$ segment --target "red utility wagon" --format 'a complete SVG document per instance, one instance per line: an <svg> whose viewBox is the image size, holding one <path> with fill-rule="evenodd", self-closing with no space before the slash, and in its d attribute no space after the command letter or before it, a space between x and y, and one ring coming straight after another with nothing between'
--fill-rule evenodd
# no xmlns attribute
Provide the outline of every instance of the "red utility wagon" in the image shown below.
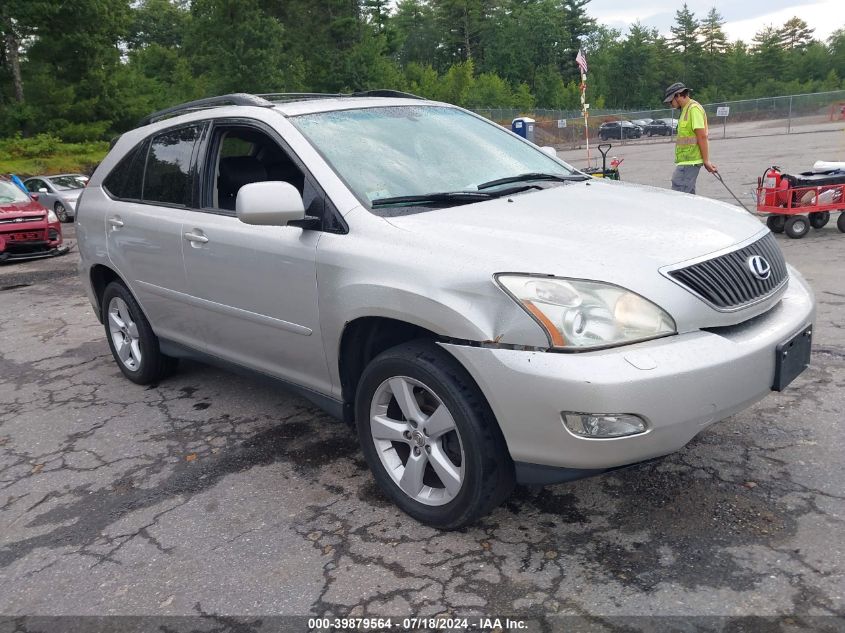
<svg viewBox="0 0 845 633"><path fill-rule="evenodd" d="M784 232L791 238L798 239L804 237L812 227L818 229L822 228L829 222L831 212L841 212L836 224L839 230L845 234L845 203L845 170L833 170L819 173L807 172L796 175L784 174L779 167L772 166L758 179L757 196L757 212L767 216L767 225L775 234Z"/></svg>

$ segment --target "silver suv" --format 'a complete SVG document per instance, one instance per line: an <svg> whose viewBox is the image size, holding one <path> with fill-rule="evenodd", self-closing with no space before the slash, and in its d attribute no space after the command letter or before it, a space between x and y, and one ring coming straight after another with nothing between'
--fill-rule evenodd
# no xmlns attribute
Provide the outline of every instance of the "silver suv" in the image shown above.
<svg viewBox="0 0 845 633"><path fill-rule="evenodd" d="M376 481L401 509L422 522L444 529L460 528L498 505L518 482L536 484L562 482L668 454L681 448L704 428L787 386L808 364L815 304L805 280L787 265L770 230L736 207L675 192L590 179L543 149L474 114L450 105L381 91L354 95L231 95L194 102L154 114L120 138L96 171L78 206L78 229L82 279L121 372L139 385L157 381L173 369L177 358L190 357L269 375L353 426Z"/></svg>

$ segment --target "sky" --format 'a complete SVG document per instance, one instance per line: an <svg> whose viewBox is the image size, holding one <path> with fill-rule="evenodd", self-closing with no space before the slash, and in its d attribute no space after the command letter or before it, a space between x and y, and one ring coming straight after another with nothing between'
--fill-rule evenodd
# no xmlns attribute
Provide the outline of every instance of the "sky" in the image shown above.
<svg viewBox="0 0 845 633"><path fill-rule="evenodd" d="M834 31L845 26L845 0L744 0L740 2L721 0L687 0L688 7L700 20L714 5L726 22L723 28L730 41L740 39L750 44L755 33L769 25L778 27L791 17L798 16L807 22L808 26L815 29L814 38L824 41ZM586 7L588 14L600 23L621 30L623 34L627 32L629 25L639 20L644 26L656 28L662 34L668 36L670 26L674 23L675 13L683 4L675 0L636 0L630 3L623 3L618 0L592 0Z"/></svg>

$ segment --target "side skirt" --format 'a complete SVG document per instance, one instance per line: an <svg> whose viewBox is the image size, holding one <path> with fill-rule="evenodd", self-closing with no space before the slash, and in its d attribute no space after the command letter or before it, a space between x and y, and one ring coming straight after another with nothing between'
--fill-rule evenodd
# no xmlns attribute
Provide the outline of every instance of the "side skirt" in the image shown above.
<svg viewBox="0 0 845 633"><path fill-rule="evenodd" d="M343 420L344 403L340 401L313 390L265 373L242 366L237 364L169 340L159 338L160 351L167 356L188 359L220 368L233 373L253 378L303 397L336 419Z"/></svg>

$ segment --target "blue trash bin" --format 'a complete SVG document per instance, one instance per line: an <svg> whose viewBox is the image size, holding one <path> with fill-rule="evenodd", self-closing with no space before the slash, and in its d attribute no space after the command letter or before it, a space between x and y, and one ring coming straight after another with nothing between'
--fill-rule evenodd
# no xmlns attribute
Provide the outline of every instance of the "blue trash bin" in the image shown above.
<svg viewBox="0 0 845 633"><path fill-rule="evenodd" d="M512 120L512 131L522 137L534 143L534 136L535 120L528 117L518 117Z"/></svg>

